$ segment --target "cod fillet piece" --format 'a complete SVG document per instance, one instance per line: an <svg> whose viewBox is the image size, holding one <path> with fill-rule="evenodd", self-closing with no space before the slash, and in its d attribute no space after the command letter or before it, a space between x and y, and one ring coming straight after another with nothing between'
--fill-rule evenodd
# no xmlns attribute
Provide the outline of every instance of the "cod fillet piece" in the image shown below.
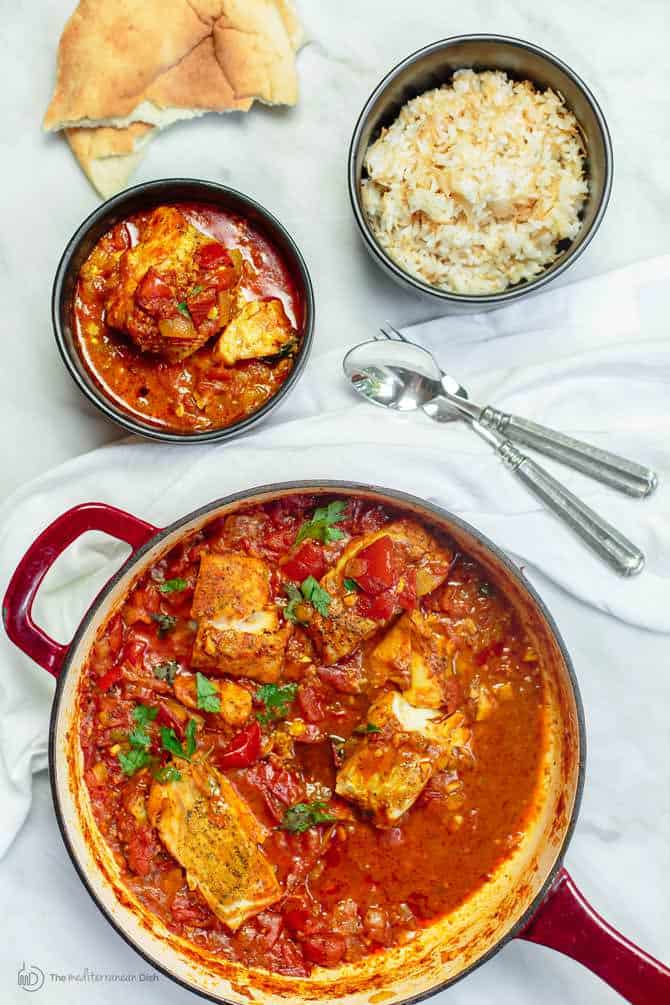
<svg viewBox="0 0 670 1005"><path fill-rule="evenodd" d="M185 870L189 889L199 891L215 915L233 932L247 920L278 900L283 893L273 869L260 846L268 834L230 782L220 772L203 762L188 763L179 761L180 780L164 784L154 781L148 800L149 817L166 848Z"/></svg>

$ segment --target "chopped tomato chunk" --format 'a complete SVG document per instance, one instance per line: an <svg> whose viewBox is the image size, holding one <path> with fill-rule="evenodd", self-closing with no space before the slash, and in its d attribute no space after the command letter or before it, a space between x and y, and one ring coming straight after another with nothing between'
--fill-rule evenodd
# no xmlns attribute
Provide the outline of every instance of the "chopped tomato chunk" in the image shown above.
<svg viewBox="0 0 670 1005"><path fill-rule="evenodd" d="M213 242L204 245L196 251L195 258L197 263L201 269L208 269L223 265L231 265L232 261L228 251L223 245L217 242Z"/></svg>
<svg viewBox="0 0 670 1005"><path fill-rule="evenodd" d="M298 583L303 582L307 577L312 576L317 579L321 579L326 569L326 563L323 552L323 548L315 542L307 540L303 543L289 560L282 567L283 573L290 579Z"/></svg>
<svg viewBox="0 0 670 1005"><path fill-rule="evenodd" d="M375 541L356 555L350 564L354 566L351 572L351 576L365 593L375 596L382 593L392 587L397 581L399 577L399 564L393 540L385 535Z"/></svg>
<svg viewBox="0 0 670 1005"><path fill-rule="evenodd" d="M123 222L116 225L113 230L111 236L111 242L116 251L123 251L129 248L131 243L127 225Z"/></svg>
<svg viewBox="0 0 670 1005"><path fill-rule="evenodd" d="M323 696L315 686L308 684L301 684L298 690L298 702L304 718L309 723L319 723L324 719L325 715L324 701Z"/></svg>
<svg viewBox="0 0 670 1005"><path fill-rule="evenodd" d="M416 577L416 570L412 568L406 570L403 576L404 582L402 588L398 594L398 602L404 610L411 610L417 607L418 600L417 596Z"/></svg>
<svg viewBox="0 0 670 1005"><path fill-rule="evenodd" d="M302 940L303 955L310 961L321 966L334 966L342 960L346 949L346 944L343 936L335 932L321 932L305 936Z"/></svg>
<svg viewBox="0 0 670 1005"><path fill-rule="evenodd" d="M217 291L212 286L193 293L187 297L186 302L187 307L195 326L199 327L206 318L211 310L215 305L217 301Z"/></svg>
<svg viewBox="0 0 670 1005"><path fill-rule="evenodd" d="M390 590L375 596L362 595L358 598L356 609L357 613L362 617L366 617L375 620L386 620L392 616L397 607L398 599L395 593Z"/></svg>
<svg viewBox="0 0 670 1005"><path fill-rule="evenodd" d="M130 869L138 876L147 876L151 869L152 861L159 849L151 828L143 827L136 830L125 847L125 855Z"/></svg>
<svg viewBox="0 0 670 1005"><path fill-rule="evenodd" d="M170 287L152 266L147 272L138 287L135 294L135 298L138 304L146 310L150 311L155 301L169 299L173 297L173 293Z"/></svg>
<svg viewBox="0 0 670 1005"><path fill-rule="evenodd" d="M122 646L119 656L119 664L129 663L136 668L142 668L143 664L144 655L147 648L147 642L140 639L131 639Z"/></svg>
<svg viewBox="0 0 670 1005"><path fill-rule="evenodd" d="M98 685L101 691L105 692L110 690L115 684L119 683L122 677L122 668L120 664L117 664L100 677L98 681Z"/></svg>
<svg viewBox="0 0 670 1005"><path fill-rule="evenodd" d="M255 721L248 726L239 731L228 746L216 756L217 766L222 769L246 768L255 763L259 759L261 748L261 731L259 723Z"/></svg>

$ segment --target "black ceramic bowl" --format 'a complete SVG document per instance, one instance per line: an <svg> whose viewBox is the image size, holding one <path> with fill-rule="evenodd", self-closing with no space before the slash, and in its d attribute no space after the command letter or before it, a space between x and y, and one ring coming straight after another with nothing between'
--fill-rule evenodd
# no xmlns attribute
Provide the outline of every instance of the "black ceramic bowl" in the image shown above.
<svg viewBox="0 0 670 1005"><path fill-rule="evenodd" d="M210 182L193 179L165 179L136 186L113 197L96 209L79 227L67 245L57 270L52 293L52 319L57 344L65 365L81 391L105 416L131 433L168 443L207 443L235 437L266 417L290 392L303 372L312 346L315 313L313 288L308 270L301 253L291 236L279 221L261 205L236 190ZM207 203L245 218L265 235L277 249L288 267L304 305L301 344L290 373L278 391L257 410L226 427L193 433L161 429L125 412L104 393L85 366L76 348L73 331L73 302L78 274L81 267L99 239L119 221L131 215L161 205L180 202Z"/></svg>
<svg viewBox="0 0 670 1005"><path fill-rule="evenodd" d="M581 78L556 56L526 41L500 35L470 35L452 37L431 44L412 54L392 69L377 86L364 106L354 130L349 152L348 171L349 192L355 218L367 248L373 258L390 277L406 288L442 303L450 313L468 313L493 309L537 292L560 275L579 258L594 236L602 220L609 201L613 177L613 157L609 131L602 112L594 96ZM554 261L535 278L493 294L468 295L449 292L435 287L408 273L392 260L377 241L368 223L361 201L361 182L365 174L364 160L367 149L377 138L382 128L389 126L407 101L450 80L455 71L464 68L505 71L511 78L531 80L539 88L550 88L560 93L578 120L586 150L589 193L582 215L582 226L575 240L560 252Z"/></svg>

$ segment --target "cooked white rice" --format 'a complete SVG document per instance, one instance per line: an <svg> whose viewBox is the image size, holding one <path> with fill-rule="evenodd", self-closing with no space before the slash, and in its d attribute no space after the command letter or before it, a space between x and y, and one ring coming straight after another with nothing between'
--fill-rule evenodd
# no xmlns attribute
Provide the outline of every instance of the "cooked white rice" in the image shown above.
<svg viewBox="0 0 670 1005"><path fill-rule="evenodd" d="M574 239L580 228L579 214L588 191L584 168L585 156L577 121L560 96L552 90L537 91L529 81L513 81L500 71L475 72L469 69L457 71L449 85L426 92L405 104L396 119L365 152L366 179L362 183L362 203L373 232L383 249L403 270L440 289L466 294L492 294L537 275L557 256L559 241Z"/></svg>

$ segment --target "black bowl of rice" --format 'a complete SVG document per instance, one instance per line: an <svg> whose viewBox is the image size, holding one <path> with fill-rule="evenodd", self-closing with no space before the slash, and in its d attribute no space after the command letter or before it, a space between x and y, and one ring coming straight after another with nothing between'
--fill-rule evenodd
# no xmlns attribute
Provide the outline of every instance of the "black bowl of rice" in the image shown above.
<svg viewBox="0 0 670 1005"><path fill-rule="evenodd" d="M540 290L567 269L587 247L602 221L610 196L613 172L612 148L608 128L597 101L583 81L561 60L528 42L500 35L458 36L434 43L407 57L386 75L367 101L354 130L349 155L349 189L354 214L368 250L386 272L403 285L461 311L489 310Z"/></svg>

